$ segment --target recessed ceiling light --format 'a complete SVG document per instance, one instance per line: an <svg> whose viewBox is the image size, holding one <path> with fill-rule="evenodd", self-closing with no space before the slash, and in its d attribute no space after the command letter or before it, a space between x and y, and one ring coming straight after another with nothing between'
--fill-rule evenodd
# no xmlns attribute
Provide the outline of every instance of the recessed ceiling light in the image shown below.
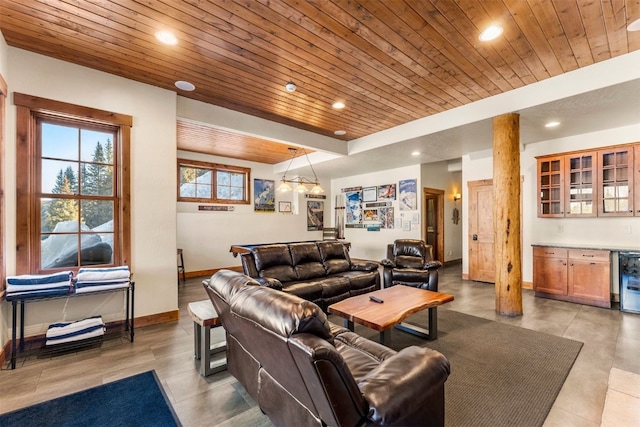
<svg viewBox="0 0 640 427"><path fill-rule="evenodd" d="M419 156L421 153L418 151L414 151L410 154L413 156Z"/></svg>
<svg viewBox="0 0 640 427"><path fill-rule="evenodd" d="M504 29L500 26L495 24L493 24L488 27L480 34L479 39L482 41L490 41L495 39L502 34L503 30Z"/></svg>
<svg viewBox="0 0 640 427"><path fill-rule="evenodd" d="M346 134L346 131L344 130L338 130L334 131L334 133L336 136L342 136Z"/></svg>
<svg viewBox="0 0 640 427"><path fill-rule="evenodd" d="M630 31L640 31L640 18L638 19L637 19L630 24L628 25L627 30Z"/></svg>
<svg viewBox="0 0 640 427"><path fill-rule="evenodd" d="M156 39L165 44L170 45L175 45L179 42L178 41L177 37L171 32L167 30L162 30L155 33L155 35Z"/></svg>
<svg viewBox="0 0 640 427"><path fill-rule="evenodd" d="M339 101L334 103L333 102L332 107L335 109L341 109L345 108L345 104L343 102Z"/></svg>
<svg viewBox="0 0 640 427"><path fill-rule="evenodd" d="M186 91L191 91L195 90L195 86L191 83L186 81L176 81L175 84L176 87L181 90Z"/></svg>
<svg viewBox="0 0 640 427"><path fill-rule="evenodd" d="M296 91L297 87L293 82L288 82L287 84L286 82L285 88L288 92L292 92Z"/></svg>
<svg viewBox="0 0 640 427"><path fill-rule="evenodd" d="M552 121L545 124L545 127L549 128L554 127L556 127L560 125L560 122L556 121Z"/></svg>

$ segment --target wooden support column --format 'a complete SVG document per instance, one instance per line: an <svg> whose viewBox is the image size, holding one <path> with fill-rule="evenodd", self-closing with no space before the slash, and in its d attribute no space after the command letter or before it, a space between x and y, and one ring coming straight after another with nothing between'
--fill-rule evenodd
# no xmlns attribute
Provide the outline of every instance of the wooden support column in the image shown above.
<svg viewBox="0 0 640 427"><path fill-rule="evenodd" d="M498 314L508 316L519 316L523 314L522 305L521 226L520 197L520 190L519 113L510 113L493 118L493 163L494 227L495 280L495 309Z"/></svg>

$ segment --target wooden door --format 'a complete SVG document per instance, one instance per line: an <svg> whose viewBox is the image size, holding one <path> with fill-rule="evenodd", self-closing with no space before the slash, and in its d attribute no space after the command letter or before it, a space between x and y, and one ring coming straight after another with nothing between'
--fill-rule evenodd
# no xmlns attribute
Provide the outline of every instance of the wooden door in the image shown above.
<svg viewBox="0 0 640 427"><path fill-rule="evenodd" d="M423 188L424 206L424 223L423 238L425 242L433 247L433 255L434 259L444 263L444 191L430 188Z"/></svg>
<svg viewBox="0 0 640 427"><path fill-rule="evenodd" d="M493 185L492 180L481 180L468 183L469 205L469 280L495 283L494 233L493 210Z"/></svg>

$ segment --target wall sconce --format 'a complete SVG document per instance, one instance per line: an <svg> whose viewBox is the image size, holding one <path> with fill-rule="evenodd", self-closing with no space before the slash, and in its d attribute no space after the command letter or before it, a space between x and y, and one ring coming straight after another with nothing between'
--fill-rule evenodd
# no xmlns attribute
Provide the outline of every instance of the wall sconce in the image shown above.
<svg viewBox="0 0 640 427"><path fill-rule="evenodd" d="M460 219L460 215L459 211L457 207L457 202L461 199L461 195L460 193L456 193L453 197L454 202L456 205L453 210L452 216L452 220L454 224L458 224Z"/></svg>
<svg viewBox="0 0 640 427"><path fill-rule="evenodd" d="M291 165L297 154L298 148L289 147L288 150L292 153L292 157L286 171L281 180L281 183L277 189L278 191L283 192L292 191L292 189L300 193L310 192L313 194L319 194L325 192L320 185L316 174L305 150L302 147L302 151L314 175L313 179L309 179L305 177L298 176L293 178L288 178L287 174ZM307 187L308 185L313 187L310 189ZM294 184L294 188L289 184Z"/></svg>

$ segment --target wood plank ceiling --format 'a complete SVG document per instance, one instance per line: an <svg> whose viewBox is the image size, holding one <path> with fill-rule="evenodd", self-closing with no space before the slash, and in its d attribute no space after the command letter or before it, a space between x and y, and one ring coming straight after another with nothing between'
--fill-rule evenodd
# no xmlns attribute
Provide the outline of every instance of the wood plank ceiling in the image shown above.
<svg viewBox="0 0 640 427"><path fill-rule="evenodd" d="M61 1L0 0L0 29L9 45L174 91L186 97L347 141L361 137L640 49L640 32L627 32L626 27L640 16L640 0L238 0L110 0ZM491 42L479 42L479 32L491 23L499 23L504 29L503 35ZM153 35L160 30L172 30L178 38L177 46L161 45ZM196 91L186 92L173 86L178 79L194 83ZM289 80L297 85L296 92L287 92L284 87ZM331 108L337 100L347 104L343 111ZM334 136L336 130L346 130L345 136Z"/></svg>

